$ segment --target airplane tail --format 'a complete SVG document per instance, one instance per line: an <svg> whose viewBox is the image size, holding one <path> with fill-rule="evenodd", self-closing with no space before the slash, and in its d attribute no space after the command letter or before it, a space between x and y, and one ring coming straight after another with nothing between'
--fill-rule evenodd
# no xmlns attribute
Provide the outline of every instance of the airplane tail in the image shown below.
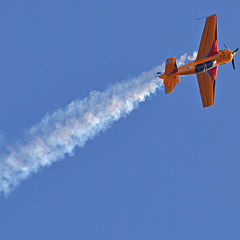
<svg viewBox="0 0 240 240"><path fill-rule="evenodd" d="M165 90L165 94L168 94L174 91L175 85L180 82L180 78L178 74L177 75L178 69L176 64L176 60L175 57L173 57L166 60L165 73L163 74L158 77L164 79Z"/></svg>
<svg viewBox="0 0 240 240"><path fill-rule="evenodd" d="M176 73L178 71L176 63L176 59L177 58L173 57L171 58L170 58L166 60L165 73L167 75L174 73Z"/></svg>

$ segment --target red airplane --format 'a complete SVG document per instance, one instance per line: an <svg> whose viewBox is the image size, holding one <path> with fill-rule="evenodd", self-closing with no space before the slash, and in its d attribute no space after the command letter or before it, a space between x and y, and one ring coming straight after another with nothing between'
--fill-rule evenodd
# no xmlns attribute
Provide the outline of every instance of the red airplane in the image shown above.
<svg viewBox="0 0 240 240"><path fill-rule="evenodd" d="M238 48L233 52L228 49L223 50L219 51L218 45L217 34L217 18L216 14L211 16L207 17L204 29L202 36L198 53L196 60L185 65L179 68L177 68L175 56L166 60L165 73L159 76L158 77L164 80L165 90L165 94L173 92L176 84L180 82L180 75L196 74L198 81L203 107L208 107L214 104L214 100L215 86L217 74L218 66L225 64L232 61L233 69L235 69L234 57L236 53L239 49Z"/></svg>

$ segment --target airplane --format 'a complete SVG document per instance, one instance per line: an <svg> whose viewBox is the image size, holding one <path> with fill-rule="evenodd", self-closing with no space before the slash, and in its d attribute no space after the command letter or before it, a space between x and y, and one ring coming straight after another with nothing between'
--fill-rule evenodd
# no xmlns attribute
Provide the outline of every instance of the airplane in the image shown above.
<svg viewBox="0 0 240 240"><path fill-rule="evenodd" d="M214 104L215 87L217 75L218 66L231 62L235 71L234 57L239 48L238 48L232 52L224 45L227 48L219 51L218 45L217 32L217 18L216 14L206 17L206 20L197 56L196 60L189 63L179 68L177 66L175 57L169 58L166 60L165 73L158 76L160 78L164 80L165 90L165 94L168 94L174 91L176 83L180 83L180 76L183 75L196 74L198 81L199 88L201 96L203 107L208 107Z"/></svg>

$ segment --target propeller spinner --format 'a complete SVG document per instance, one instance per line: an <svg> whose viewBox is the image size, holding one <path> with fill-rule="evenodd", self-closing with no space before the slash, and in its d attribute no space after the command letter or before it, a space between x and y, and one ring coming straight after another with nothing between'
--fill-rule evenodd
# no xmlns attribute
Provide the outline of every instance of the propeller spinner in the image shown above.
<svg viewBox="0 0 240 240"><path fill-rule="evenodd" d="M235 62L233 57L232 61L232 65L234 70L235 70ZM237 49L236 49L232 52L233 56L234 57L236 53L239 49L238 47Z"/></svg>

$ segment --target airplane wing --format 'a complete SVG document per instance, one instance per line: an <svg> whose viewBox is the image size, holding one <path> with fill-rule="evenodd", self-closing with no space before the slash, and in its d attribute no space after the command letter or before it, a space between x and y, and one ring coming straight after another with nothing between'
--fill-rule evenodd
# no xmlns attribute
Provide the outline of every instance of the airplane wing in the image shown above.
<svg viewBox="0 0 240 240"><path fill-rule="evenodd" d="M215 67L209 70L209 71L198 74L197 75L199 87L203 105L203 107L208 107L214 104L215 85L217 74L218 67Z"/></svg>
<svg viewBox="0 0 240 240"><path fill-rule="evenodd" d="M197 59L201 59L207 57L212 56L218 53L219 51L218 47L217 32L217 17L216 15L212 15L206 19L206 21L204 29L201 40L199 49Z"/></svg>

